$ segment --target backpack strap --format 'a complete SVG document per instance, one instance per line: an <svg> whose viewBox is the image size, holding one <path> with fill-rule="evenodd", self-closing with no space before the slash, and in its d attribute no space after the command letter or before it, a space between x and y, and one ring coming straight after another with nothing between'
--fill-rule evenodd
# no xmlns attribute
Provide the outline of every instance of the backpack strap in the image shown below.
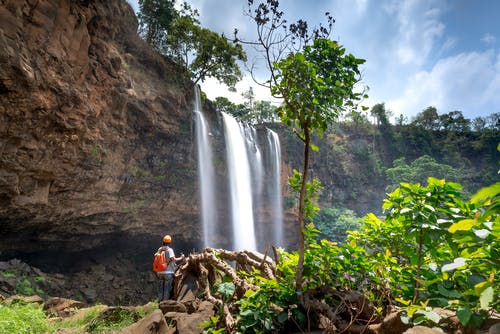
<svg viewBox="0 0 500 334"><path fill-rule="evenodd" d="M170 258L168 254L169 246L162 246L158 249L158 253L163 252L161 251L165 252L166 257L165 255L165 257L167 262L167 266L169 264L170 260Z"/></svg>

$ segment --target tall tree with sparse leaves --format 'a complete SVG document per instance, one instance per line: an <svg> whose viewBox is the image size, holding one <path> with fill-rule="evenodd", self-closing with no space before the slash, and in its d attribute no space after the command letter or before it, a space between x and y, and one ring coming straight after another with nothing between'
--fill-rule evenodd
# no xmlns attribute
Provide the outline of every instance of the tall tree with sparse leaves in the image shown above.
<svg viewBox="0 0 500 334"><path fill-rule="evenodd" d="M328 24L327 28L321 25L310 32L307 22L300 20L289 25L284 18L284 13L279 8L279 1L264 1L254 5L254 0L248 0L249 9L247 13L257 25L258 38L250 43L258 47L265 60L269 73L269 79L262 84L270 89L274 97L283 99L282 105L276 110L282 122L290 126L304 144L303 170L300 181L298 216L299 234L299 260L297 268L296 288L301 296L303 280L302 276L305 246L303 229L307 219L305 201L308 178L310 149L317 150L311 141L313 135L322 135L333 122L346 110L353 106L363 97L363 93L354 91L354 87L360 80L359 66L365 61L346 53L345 48L335 41L328 39L334 20L330 14L326 13Z"/></svg>

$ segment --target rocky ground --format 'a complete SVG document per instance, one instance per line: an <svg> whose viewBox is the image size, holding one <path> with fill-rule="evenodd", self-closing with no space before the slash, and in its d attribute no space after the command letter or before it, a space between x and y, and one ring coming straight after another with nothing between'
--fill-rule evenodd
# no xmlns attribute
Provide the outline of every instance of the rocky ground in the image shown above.
<svg viewBox="0 0 500 334"><path fill-rule="evenodd" d="M97 264L91 265L85 270L67 274L55 273L47 273L16 259L0 263L0 293L6 296L17 294L31 295L36 294L46 299L54 296L76 299L87 304L103 303L109 305L135 305L152 301L156 295L156 279L151 270L140 270L129 260L117 254L115 263L107 265Z"/></svg>
<svg viewBox="0 0 500 334"><path fill-rule="evenodd" d="M98 313L78 328L57 330L58 334L92 332L92 328L98 324L109 325L120 320L125 316L134 319L135 323L116 332L125 334L154 333L183 334L202 333L201 322L206 321L216 314L223 314L233 333L235 323L226 305L222 313L218 311L223 304L207 285L213 278L210 270L218 270L233 278L236 286L235 297L244 294L247 289L256 288L238 277L227 261L236 261L242 270L246 266L260 267L263 275L273 275L273 263L258 254L217 250L219 256L215 257L212 250L206 249L203 253L191 255L176 273L174 288L175 299L158 304L153 301L156 289L156 280L151 272L138 275L138 280L144 280L149 285L149 290L129 289L130 282L122 282L122 278L115 268L97 265L84 272L78 272L71 275L49 274L18 260L0 262L0 298L2 304L10 304L14 302L40 303L52 322L56 324L83 318L89 315L89 306L99 303ZM412 326L402 323L397 311L385 315L386 317L368 326L358 326L353 323L350 328L346 328L345 333L398 334L437 334L442 332L422 326ZM490 319L481 330L467 329L460 326L453 312L435 309L444 317L442 327L447 329L446 333L461 334L500 334L500 319L494 318ZM315 333L340 333L323 324L333 324L324 321L314 325ZM105 300L111 300L115 306L106 306Z"/></svg>

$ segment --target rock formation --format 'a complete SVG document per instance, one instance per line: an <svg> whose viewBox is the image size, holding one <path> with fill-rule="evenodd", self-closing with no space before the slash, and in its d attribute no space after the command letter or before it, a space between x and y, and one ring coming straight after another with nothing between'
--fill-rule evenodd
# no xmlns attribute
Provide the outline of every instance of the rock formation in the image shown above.
<svg viewBox="0 0 500 334"><path fill-rule="evenodd" d="M114 263L115 270L104 266L102 275L112 275L112 280L102 282L109 290L120 275L116 270L128 271L132 285L134 275L150 271L149 259L165 233L173 234L177 251L197 246L199 240L196 174L191 131L191 88L182 71L148 47L137 35L137 21L131 7L124 1L61 0L37 1L6 0L0 3L0 190L0 259L18 258L45 271L92 275L91 267L99 263ZM95 295L94 301L114 302ZM137 286L139 297L144 286Z"/></svg>

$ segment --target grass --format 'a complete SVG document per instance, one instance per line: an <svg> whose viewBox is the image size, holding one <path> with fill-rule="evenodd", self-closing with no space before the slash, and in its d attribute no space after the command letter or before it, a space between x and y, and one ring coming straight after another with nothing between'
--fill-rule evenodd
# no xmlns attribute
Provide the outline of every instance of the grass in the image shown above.
<svg viewBox="0 0 500 334"><path fill-rule="evenodd" d="M4 305L0 305L0 334L8 334L12 333L27 334L31 334L44 333L50 329L47 321L47 317L43 311L41 305L32 303L28 304L16 303L8 306Z"/></svg>
<svg viewBox="0 0 500 334"><path fill-rule="evenodd" d="M56 318L52 318L44 313L41 305L34 303L27 304L19 302L8 305L4 305L0 304L0 334L6 334L17 333L22 334L55 333L59 328L71 329L72 333L80 333L105 334L110 333L130 325L152 312L159 305L152 303L137 307L131 310L118 307L112 312L110 316L102 316L109 307L102 305L98 305L78 310L73 316L60 320Z"/></svg>

